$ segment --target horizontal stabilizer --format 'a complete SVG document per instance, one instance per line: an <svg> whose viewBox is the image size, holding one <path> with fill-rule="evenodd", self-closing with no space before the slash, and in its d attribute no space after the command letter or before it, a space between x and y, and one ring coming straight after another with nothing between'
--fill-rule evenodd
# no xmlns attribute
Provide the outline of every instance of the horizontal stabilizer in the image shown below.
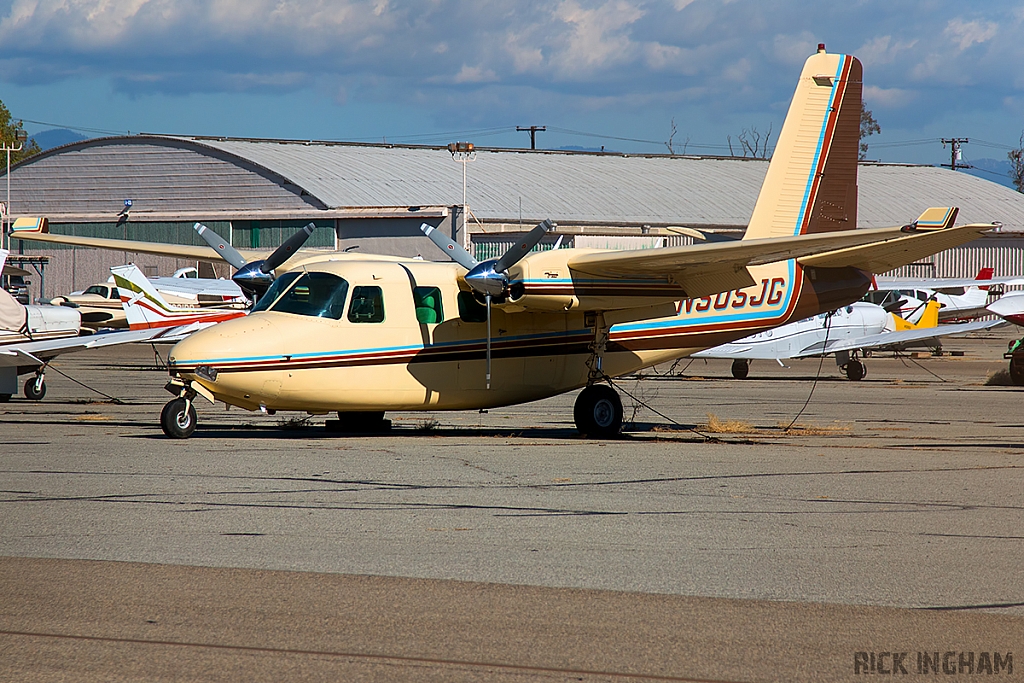
<svg viewBox="0 0 1024 683"><path fill-rule="evenodd" d="M941 251L969 242L996 226L992 224L972 224L919 233L914 233L898 239L874 244L866 244L798 258L800 264L806 267L837 268L842 267L854 267L872 273L883 273L914 262Z"/></svg>

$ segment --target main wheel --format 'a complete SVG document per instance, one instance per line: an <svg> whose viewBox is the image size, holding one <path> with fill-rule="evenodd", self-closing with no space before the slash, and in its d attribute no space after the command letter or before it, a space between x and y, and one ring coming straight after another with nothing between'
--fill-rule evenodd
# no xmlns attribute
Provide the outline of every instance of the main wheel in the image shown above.
<svg viewBox="0 0 1024 683"><path fill-rule="evenodd" d="M578 396L574 406L574 420L577 427L582 434L594 438L608 438L617 435L621 428L623 413L622 405L619 396L612 388L605 385L592 385L584 389Z"/></svg>
<svg viewBox="0 0 1024 683"><path fill-rule="evenodd" d="M745 359L737 359L733 361L731 371L734 378L742 380L747 378L749 371L749 362Z"/></svg>
<svg viewBox="0 0 1024 683"><path fill-rule="evenodd" d="M850 381L860 381L866 374L866 368L858 359L851 359L845 366L844 371Z"/></svg>
<svg viewBox="0 0 1024 683"><path fill-rule="evenodd" d="M182 398L177 398L168 402L164 407L161 414L161 426L166 436L179 439L188 438L195 430L197 422L196 412L191 403Z"/></svg>
<svg viewBox="0 0 1024 683"><path fill-rule="evenodd" d="M46 388L45 381L34 377L26 381L24 388L24 394L27 399L37 401L41 400L46 395Z"/></svg>
<svg viewBox="0 0 1024 683"><path fill-rule="evenodd" d="M1024 385L1024 356L1018 356L1016 355L1011 358L1009 365L1009 372L1011 380L1014 385L1020 386Z"/></svg>

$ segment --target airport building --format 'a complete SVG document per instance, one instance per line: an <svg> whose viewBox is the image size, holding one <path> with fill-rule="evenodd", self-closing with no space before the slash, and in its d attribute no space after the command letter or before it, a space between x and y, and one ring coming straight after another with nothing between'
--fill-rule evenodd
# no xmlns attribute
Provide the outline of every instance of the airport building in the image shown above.
<svg viewBox="0 0 1024 683"><path fill-rule="evenodd" d="M269 250L311 220L320 228L306 246L439 259L443 257L418 229L422 222L440 228L483 258L502 253L519 233L548 217L559 225L543 246L549 247L561 236L561 246L644 248L690 243L677 227L741 236L750 216L768 166L762 159L478 148L469 160L460 161L444 147L299 141L140 135L89 140L46 151L11 168L11 214L48 216L51 233L202 245L191 226L202 221L240 249ZM1001 231L902 270L905 275L971 277L981 266L994 266L997 275L1024 275L1024 196L994 182L936 167L865 162L859 169L859 228L909 224L929 205L960 206L959 223L1001 221ZM12 252L49 257L43 293L47 298L108 279L110 266L133 260L150 275L169 275L175 268L198 264L168 258L14 242ZM228 277L228 266L220 263L214 272ZM130 199L127 220L118 220ZM39 297L39 282L33 282L33 297ZM462 213L464 190L469 212Z"/></svg>

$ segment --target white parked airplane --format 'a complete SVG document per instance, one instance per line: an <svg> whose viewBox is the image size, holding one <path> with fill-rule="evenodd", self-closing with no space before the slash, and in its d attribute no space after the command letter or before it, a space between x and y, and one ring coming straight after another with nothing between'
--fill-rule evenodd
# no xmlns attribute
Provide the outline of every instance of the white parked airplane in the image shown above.
<svg viewBox="0 0 1024 683"><path fill-rule="evenodd" d="M824 313L693 354L693 358L733 359L732 373L738 380L748 377L750 360L759 359L775 360L781 364L783 359L796 359L835 353L837 364L850 380L859 380L866 376L866 367L860 359L862 351L887 349L902 350L916 344L933 347L938 344L937 337L989 328L1001 322L996 320L937 326L939 304L933 300L924 305L924 313L918 324L912 324L877 305L865 302L857 302L829 313Z"/></svg>
<svg viewBox="0 0 1024 683"><path fill-rule="evenodd" d="M194 332L220 322L244 316L248 313L248 307L241 307L230 301L219 306L174 304L168 301L149 278L148 278L133 264L111 268L129 328L133 330L154 329L174 330L175 338L180 339ZM166 341L171 339L166 335L161 338Z"/></svg>
<svg viewBox="0 0 1024 683"><path fill-rule="evenodd" d="M18 390L18 375L35 373L24 385L24 396L31 400L41 400L46 393L45 370L50 360L61 354L138 341L146 341L160 335L161 330L145 330L125 332L113 332L80 337L80 314L76 309L49 305L22 305L7 292L0 288L0 402L7 402ZM0 250L0 270L8 254L8 250Z"/></svg>
<svg viewBox="0 0 1024 683"><path fill-rule="evenodd" d="M876 290L868 293L864 300L878 304L912 322L917 322L921 317L926 302L933 299L940 303L939 318L940 322L969 319L990 314L986 309L992 286L1024 285L1024 277L993 277L994 269L990 267L981 268L975 278L892 278L876 277L875 282Z"/></svg>

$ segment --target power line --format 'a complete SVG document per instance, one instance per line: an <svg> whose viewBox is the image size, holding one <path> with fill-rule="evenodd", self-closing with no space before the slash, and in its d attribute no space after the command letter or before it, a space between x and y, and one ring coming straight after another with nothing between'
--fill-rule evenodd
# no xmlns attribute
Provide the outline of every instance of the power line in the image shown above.
<svg viewBox="0 0 1024 683"><path fill-rule="evenodd" d="M98 133L110 135L120 135L129 131L111 130L70 125L26 119L18 119L24 122L39 125L48 126L78 131Z"/></svg>

